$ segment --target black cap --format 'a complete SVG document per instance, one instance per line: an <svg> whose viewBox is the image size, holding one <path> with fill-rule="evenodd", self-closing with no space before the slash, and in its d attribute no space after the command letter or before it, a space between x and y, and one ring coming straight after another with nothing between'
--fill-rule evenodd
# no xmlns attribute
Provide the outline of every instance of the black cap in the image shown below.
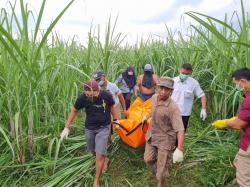
<svg viewBox="0 0 250 187"><path fill-rule="evenodd" d="M102 70L98 70L94 73L93 77L95 80L99 79L103 76L105 76L105 74Z"/></svg>

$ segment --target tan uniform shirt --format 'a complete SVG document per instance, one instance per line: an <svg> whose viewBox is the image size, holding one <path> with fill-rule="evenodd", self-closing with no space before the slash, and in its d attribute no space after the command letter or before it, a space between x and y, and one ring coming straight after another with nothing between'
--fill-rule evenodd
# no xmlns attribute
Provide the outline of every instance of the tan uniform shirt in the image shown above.
<svg viewBox="0 0 250 187"><path fill-rule="evenodd" d="M169 98L165 101L157 101L157 94L155 94L152 98L153 102L152 111L151 110L152 120L151 125L150 125L146 135L146 140L153 146L155 146L161 149L169 150L173 150L175 146L176 142L177 132L183 130L184 130L184 128L182 120L180 111L176 103L170 98Z"/></svg>

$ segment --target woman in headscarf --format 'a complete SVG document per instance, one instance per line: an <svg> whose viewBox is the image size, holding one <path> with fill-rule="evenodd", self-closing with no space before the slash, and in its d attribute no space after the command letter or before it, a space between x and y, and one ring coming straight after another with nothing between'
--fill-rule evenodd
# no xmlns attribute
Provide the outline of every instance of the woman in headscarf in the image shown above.
<svg viewBox="0 0 250 187"><path fill-rule="evenodd" d="M137 87L136 91L140 91L140 96L143 101L145 101L152 97L153 94L154 96L155 91L155 87L158 83L158 77L157 75L153 73L153 70L151 64L146 64L144 67L144 74L140 75L138 78L137 83Z"/></svg>
<svg viewBox="0 0 250 187"><path fill-rule="evenodd" d="M136 78L134 70L135 69L131 66L130 66L123 72L122 72L115 82L119 88L121 90L125 100L126 105L126 109L130 108L131 98L133 94L136 83Z"/></svg>

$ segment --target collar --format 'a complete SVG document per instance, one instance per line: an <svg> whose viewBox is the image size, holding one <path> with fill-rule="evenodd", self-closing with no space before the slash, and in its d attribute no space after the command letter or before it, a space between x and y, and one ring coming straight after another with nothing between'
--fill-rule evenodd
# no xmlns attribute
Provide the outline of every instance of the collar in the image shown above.
<svg viewBox="0 0 250 187"><path fill-rule="evenodd" d="M156 99L157 99L157 105L161 106L161 105L168 106L169 105L171 101L171 97L170 97L166 100L165 101L161 101L161 102L159 105L158 99L158 95Z"/></svg>

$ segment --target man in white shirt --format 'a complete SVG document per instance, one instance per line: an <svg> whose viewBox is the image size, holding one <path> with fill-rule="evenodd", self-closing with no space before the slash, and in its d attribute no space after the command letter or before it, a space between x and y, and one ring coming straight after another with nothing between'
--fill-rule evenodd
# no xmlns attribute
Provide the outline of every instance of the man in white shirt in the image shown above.
<svg viewBox="0 0 250 187"><path fill-rule="evenodd" d="M201 99L201 103L202 107L200 115L201 120L205 120L207 116L206 109L206 98L204 92L201 88L197 80L196 80L190 76L192 72L192 65L188 63L187 64L183 64L180 70L180 75L174 78L174 89L173 93L171 97L177 104L181 112L183 122L185 130L186 131L188 125L188 121L191 114L194 99L194 95Z"/></svg>

